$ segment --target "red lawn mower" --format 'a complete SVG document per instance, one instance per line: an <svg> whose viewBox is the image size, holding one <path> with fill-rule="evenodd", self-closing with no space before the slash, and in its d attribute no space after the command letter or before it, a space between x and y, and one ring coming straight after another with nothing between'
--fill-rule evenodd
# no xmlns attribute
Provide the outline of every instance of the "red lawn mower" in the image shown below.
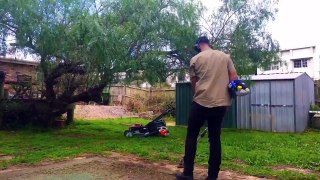
<svg viewBox="0 0 320 180"><path fill-rule="evenodd" d="M124 131L124 136L128 137L139 136L147 137L150 136L159 136L164 137L169 136L169 131L166 125L166 123L163 117L173 112L174 110L174 108L170 108L150 122L146 125L145 126L141 124L134 124L130 126L128 130Z"/></svg>

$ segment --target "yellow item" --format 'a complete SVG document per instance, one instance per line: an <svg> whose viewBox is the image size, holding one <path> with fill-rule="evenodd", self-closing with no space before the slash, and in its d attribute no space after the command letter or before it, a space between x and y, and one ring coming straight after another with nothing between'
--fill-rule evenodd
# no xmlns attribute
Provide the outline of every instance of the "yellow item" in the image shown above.
<svg viewBox="0 0 320 180"><path fill-rule="evenodd" d="M237 86L238 89L242 89L242 86Z"/></svg>

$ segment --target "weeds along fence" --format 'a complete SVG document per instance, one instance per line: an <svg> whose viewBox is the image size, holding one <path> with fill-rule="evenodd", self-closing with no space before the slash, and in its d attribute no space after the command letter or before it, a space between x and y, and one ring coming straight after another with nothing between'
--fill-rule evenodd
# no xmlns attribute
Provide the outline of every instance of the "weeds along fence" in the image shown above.
<svg viewBox="0 0 320 180"><path fill-rule="evenodd" d="M121 105L125 106L134 111L138 111L139 112L151 110L155 111L156 110L160 110L166 106L175 102L175 89L147 89L130 86L112 86L110 89L110 97L109 101L110 105Z"/></svg>

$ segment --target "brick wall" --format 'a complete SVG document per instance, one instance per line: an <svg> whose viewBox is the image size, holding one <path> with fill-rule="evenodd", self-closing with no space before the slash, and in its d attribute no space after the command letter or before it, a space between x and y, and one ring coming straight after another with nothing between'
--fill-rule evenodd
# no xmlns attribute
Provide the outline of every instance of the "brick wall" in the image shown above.
<svg viewBox="0 0 320 180"><path fill-rule="evenodd" d="M7 82L12 81L16 81L17 79L17 75L27 75L32 76L32 80L35 81L36 79L36 72L37 67L36 63L31 63L23 61L11 60L4 59L0 59L0 71L4 71L6 73L5 82L5 89L11 91L11 85Z"/></svg>

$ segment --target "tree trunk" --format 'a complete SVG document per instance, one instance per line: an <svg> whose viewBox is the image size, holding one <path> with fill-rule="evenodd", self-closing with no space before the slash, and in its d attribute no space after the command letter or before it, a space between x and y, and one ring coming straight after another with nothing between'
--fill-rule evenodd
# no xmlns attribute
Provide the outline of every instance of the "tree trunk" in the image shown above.
<svg viewBox="0 0 320 180"><path fill-rule="evenodd" d="M74 113L75 105L74 104L70 104L67 108L67 116L66 125L70 125L74 120Z"/></svg>

